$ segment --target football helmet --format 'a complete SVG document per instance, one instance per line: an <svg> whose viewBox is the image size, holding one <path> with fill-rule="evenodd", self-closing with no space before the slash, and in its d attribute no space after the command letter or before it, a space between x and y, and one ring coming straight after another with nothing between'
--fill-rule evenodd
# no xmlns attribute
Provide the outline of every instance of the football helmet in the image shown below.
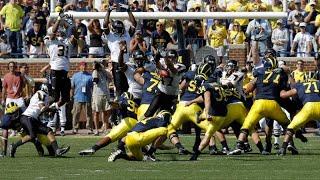
<svg viewBox="0 0 320 180"><path fill-rule="evenodd" d="M197 76L202 76L204 80L208 80L209 76L213 75L212 74L212 67L208 64L210 63L202 63L202 65L201 63L197 69L196 77Z"/></svg>
<svg viewBox="0 0 320 180"><path fill-rule="evenodd" d="M12 114L16 112L19 108L18 106L15 102L11 102L7 104L5 109L5 113L8 114Z"/></svg>
<svg viewBox="0 0 320 180"><path fill-rule="evenodd" d="M134 63L139 67L143 67L145 63L146 59L146 57L144 53L142 52L144 51L139 50L135 50L132 55L133 59L134 59Z"/></svg>
<svg viewBox="0 0 320 180"><path fill-rule="evenodd" d="M113 21L111 30L116 34L119 35L123 35L125 31L125 27L123 22L119 20L114 20L116 21Z"/></svg>
<svg viewBox="0 0 320 180"><path fill-rule="evenodd" d="M170 112L166 110L163 110L159 112L156 116L156 117L161 119L168 123L169 124L171 120L171 113Z"/></svg>
<svg viewBox="0 0 320 180"><path fill-rule="evenodd" d="M214 56L212 55L208 55L203 58L203 63L208 63L211 67L211 68L213 71L216 67L216 60Z"/></svg>

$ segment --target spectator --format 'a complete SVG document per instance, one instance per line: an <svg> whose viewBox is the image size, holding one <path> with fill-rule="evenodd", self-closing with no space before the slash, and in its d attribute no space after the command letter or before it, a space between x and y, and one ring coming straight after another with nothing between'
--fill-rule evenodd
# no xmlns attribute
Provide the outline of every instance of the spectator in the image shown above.
<svg viewBox="0 0 320 180"><path fill-rule="evenodd" d="M187 6L188 0L177 0L177 8L181 10L182 12L186 12L187 10Z"/></svg>
<svg viewBox="0 0 320 180"><path fill-rule="evenodd" d="M314 35L317 29L316 28L315 24L316 16L317 16L319 12L317 12L315 8L316 4L314 1L312 1L309 3L310 7L310 11L306 12L304 19L304 22L307 23L306 30L308 32L312 35Z"/></svg>
<svg viewBox="0 0 320 180"><path fill-rule="evenodd" d="M162 49L166 49L168 44L174 42L170 35L169 34L165 29L164 31L164 24L162 22L158 21L156 24L156 30L152 32L151 41L152 42L151 45L153 54L156 54L158 50Z"/></svg>
<svg viewBox="0 0 320 180"><path fill-rule="evenodd" d="M147 44L148 50L150 50L150 40L152 33L152 32L156 30L156 26L157 20L155 19L152 19L148 20L143 20L142 33L144 39ZM148 12L154 12L154 11L151 7L150 9L149 7Z"/></svg>
<svg viewBox="0 0 320 180"><path fill-rule="evenodd" d="M272 32L270 24L267 19L255 19L251 21L250 21L247 28L246 32L246 36L252 41L259 41L258 45L259 47L259 53L264 54L264 53L267 49L268 39L271 35Z"/></svg>
<svg viewBox="0 0 320 180"><path fill-rule="evenodd" d="M307 73L304 68L304 61L300 59L297 61L297 65L295 66L298 68L291 73L291 77L293 78L296 83L302 83L306 82L308 78Z"/></svg>
<svg viewBox="0 0 320 180"><path fill-rule="evenodd" d="M248 12L249 10L249 3L248 5L247 1L243 0L238 0L236 1L229 6L228 5L226 10L230 12ZM238 23L240 24L242 31L244 31L245 32L248 25L249 21L248 19L235 19L234 21L240 22Z"/></svg>
<svg viewBox="0 0 320 180"><path fill-rule="evenodd" d="M102 35L103 31L101 27L100 23L98 19L92 19L89 23L88 29L90 33L89 37L90 41L89 50L89 58L98 57L104 57L105 54L103 46Z"/></svg>
<svg viewBox="0 0 320 180"><path fill-rule="evenodd" d="M296 34L295 38L294 36L293 44L291 48L290 54L293 55L295 54L295 49L297 48L296 56L299 57L309 57L312 49L311 36L307 31L306 33L306 23L302 22L299 26L300 28L300 32Z"/></svg>
<svg viewBox="0 0 320 180"><path fill-rule="evenodd" d="M116 7L110 7L107 12L106 16L104 20L104 24L106 39L107 40L109 49L110 49L112 65L112 72L116 89L116 96L119 97L122 93L127 91L128 87L127 79L124 73L120 71L119 66L118 60L120 51L119 47L119 43L122 41L126 41L126 44L130 44L131 39L134 34L137 23L130 9L127 9L129 17L129 20L131 24L129 28L129 30L126 30L123 22L119 20L117 20L113 21L111 27L109 26L110 20L110 15L111 11ZM127 62L129 61L129 54L127 51L124 56L124 61Z"/></svg>
<svg viewBox="0 0 320 180"><path fill-rule="evenodd" d="M4 106L11 102L15 102L18 106L24 110L25 110L25 105L24 101L22 97L22 92L24 85L25 82L23 76L18 72L17 71L17 63L12 61L8 63L8 67L9 71L8 73L4 75L3 79L2 98L1 104Z"/></svg>
<svg viewBox="0 0 320 180"><path fill-rule="evenodd" d="M73 97L73 108L72 112L73 124L73 132L74 134L78 133L79 126L79 122L81 110L84 110L86 117L86 127L88 131L88 134L92 134L93 132L92 112L91 101L92 93L92 89L93 85L92 76L87 70L87 63L82 61L81 63L80 61L80 71L76 73L72 76L71 85L71 97Z"/></svg>
<svg viewBox="0 0 320 180"><path fill-rule="evenodd" d="M136 0L132 3L132 7L131 8L133 12L142 12L142 10L139 5L139 2Z"/></svg>
<svg viewBox="0 0 320 180"><path fill-rule="evenodd" d="M308 4L306 5L304 9L305 9L306 12L310 12L312 8L311 6L314 4L315 4L315 10L318 12L320 12L320 3L319 5L318 0L310 0ZM305 2L307 2L306 0Z"/></svg>
<svg viewBox="0 0 320 180"><path fill-rule="evenodd" d="M295 0L294 2L295 6L294 10L290 11L289 15L288 16L288 20L287 22L289 26L294 26L295 23L299 23L303 21L303 18L305 14L305 12L301 7L301 0Z"/></svg>
<svg viewBox="0 0 320 180"><path fill-rule="evenodd" d="M214 23L214 25L212 25L208 32L208 38L210 46L215 49L219 58L219 63L217 64L221 64L223 60L223 58L225 54L224 41L226 41L227 37L227 33L226 28L221 22L221 20L216 19Z"/></svg>
<svg viewBox="0 0 320 180"><path fill-rule="evenodd" d="M33 78L29 76L29 68L27 64L25 63L21 63L20 66L20 71L21 75L25 80L25 82L22 91L22 97L24 98L26 105L27 107L30 99L35 92L35 82Z"/></svg>
<svg viewBox="0 0 320 180"><path fill-rule="evenodd" d="M41 26L40 27L40 32L44 34L46 33L46 26L44 26L48 23L47 22L46 18L47 16L41 8L42 4L40 1L36 2L33 6L33 9L35 14L36 20L38 20L39 21Z"/></svg>
<svg viewBox="0 0 320 180"><path fill-rule="evenodd" d="M142 36L141 31L137 30L135 33L134 37L135 38L131 39L130 44L130 53L131 53L135 50L140 50L144 52L144 54L147 50L147 46L145 41Z"/></svg>
<svg viewBox="0 0 320 180"><path fill-rule="evenodd" d="M90 12L90 11L92 8L92 4L90 4L90 2L92 3L92 1L88 1L88 5L87 7L84 0L78 0L77 6L76 9L77 12Z"/></svg>
<svg viewBox="0 0 320 180"><path fill-rule="evenodd" d="M8 43L10 44L12 51L15 55L16 58L17 53L22 53L21 46L22 48L22 36L20 31L22 20L24 16L24 12L20 5L18 4L18 0L11 0L1 9L0 13L0 17L1 25L0 29L5 31L8 39Z"/></svg>
<svg viewBox="0 0 320 180"><path fill-rule="evenodd" d="M109 103L108 103L110 99L109 84L111 78L108 74L103 65L99 62L95 62L94 65L94 70L92 74L93 83L92 102L93 117L95 129L94 135L98 136L99 134L98 127L99 129L99 118L101 113L102 113L103 127L104 130L108 130L110 127L110 125L108 121L110 116L111 115L109 111L107 111L109 108Z"/></svg>
<svg viewBox="0 0 320 180"><path fill-rule="evenodd" d="M244 33L241 29L240 24L236 21L235 21L232 26L232 30L228 32L228 43L231 44L244 44L245 42L246 37Z"/></svg>
<svg viewBox="0 0 320 180"><path fill-rule="evenodd" d="M9 43L8 44L7 36L4 34L3 33L0 37L0 58L9 58L10 56L11 51L11 47Z"/></svg>
<svg viewBox="0 0 320 180"><path fill-rule="evenodd" d="M288 29L284 27L283 21L284 20L281 19L277 20L277 26L272 32L271 40L273 44L273 48L276 52L277 51L278 56L284 57L286 56L287 46L289 39Z"/></svg>
<svg viewBox="0 0 320 180"><path fill-rule="evenodd" d="M27 32L26 39L26 44L27 52L30 56L28 57L33 58L40 57L43 53L44 55L44 43L43 39L45 35L46 34L42 34L40 30L41 24L40 26L40 21L34 21L33 24L33 28L32 28Z"/></svg>

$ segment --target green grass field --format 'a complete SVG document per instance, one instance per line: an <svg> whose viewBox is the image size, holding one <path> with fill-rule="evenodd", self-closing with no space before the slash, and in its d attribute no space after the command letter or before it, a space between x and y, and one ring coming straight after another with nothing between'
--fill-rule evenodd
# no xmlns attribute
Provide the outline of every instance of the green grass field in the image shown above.
<svg viewBox="0 0 320 180"><path fill-rule="evenodd" d="M176 149L164 151L157 151L156 157L161 161L153 162L130 162L123 160L118 160L112 163L108 163L106 158L114 148L115 144L99 151L95 155L88 157L80 157L77 152L94 144L98 139L98 137L79 136L67 136L62 138L58 138L60 144L71 145L71 150L65 157L61 158L38 157L32 144L25 145L18 150L15 158L4 158L0 159L0 179L100 179L320 179L319 169L320 167L320 137L309 137L309 142L306 144L302 144L296 140L296 144L301 155L293 156L289 153L287 156L281 157L275 155L265 156L258 155L255 146L253 153L236 156L209 156L207 149L200 157L198 161L194 162L188 161L189 156L180 156L176 154ZM182 136L182 142L190 151L194 138L191 136ZM234 147L235 138L228 137L229 146Z"/></svg>

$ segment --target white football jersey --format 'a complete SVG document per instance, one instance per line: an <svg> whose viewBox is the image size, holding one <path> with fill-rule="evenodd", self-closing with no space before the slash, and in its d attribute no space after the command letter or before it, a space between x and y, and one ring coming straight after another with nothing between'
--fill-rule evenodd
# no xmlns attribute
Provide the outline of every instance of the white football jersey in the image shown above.
<svg viewBox="0 0 320 180"><path fill-rule="evenodd" d="M56 39L54 40L45 39L44 42L47 48L48 53L50 58L50 65L52 70L62 70L69 71L70 53L69 48L70 50L71 42L70 44L69 40L64 40L64 41Z"/></svg>
<svg viewBox="0 0 320 180"><path fill-rule="evenodd" d="M226 75L228 74L224 71L222 76L220 80L220 81L222 85L226 85L230 83L234 85L234 86L242 97L246 97L245 96L243 89L243 83L244 73L243 73L239 71L234 72L229 76Z"/></svg>
<svg viewBox="0 0 320 180"><path fill-rule="evenodd" d="M127 68L128 69L124 72L127 78L128 84L129 85L128 92L131 92L129 93L133 94L134 98L139 99L141 99L142 93L142 85L141 85L135 81L134 77L134 73L136 69L136 65L134 63L130 62L128 62L127 64L126 62Z"/></svg>
<svg viewBox="0 0 320 180"><path fill-rule="evenodd" d="M103 41L107 43L111 53L110 57L112 62L118 62L118 59L120 51L119 45L120 41L126 41L126 42L128 49L129 51L129 49L131 38L128 32L126 30L125 33L121 36L120 36L116 34L111 31L110 32L108 35L104 35L102 38ZM124 62L128 62L129 60L129 53L125 53L124 56Z"/></svg>
<svg viewBox="0 0 320 180"><path fill-rule="evenodd" d="M178 95L179 93L179 84L183 75L183 73L186 69L185 65L178 63L176 64L174 64L174 66L178 71L177 73L173 73L169 70L168 69L169 75L169 77L164 78L159 82L158 87L160 91L168 95Z"/></svg>
<svg viewBox="0 0 320 180"><path fill-rule="evenodd" d="M40 90L34 94L30 100L30 103L26 110L23 113L23 115L30 117L32 117L36 119L39 117L40 113L40 104L44 104L44 105L48 103L48 98L49 96L44 92Z"/></svg>

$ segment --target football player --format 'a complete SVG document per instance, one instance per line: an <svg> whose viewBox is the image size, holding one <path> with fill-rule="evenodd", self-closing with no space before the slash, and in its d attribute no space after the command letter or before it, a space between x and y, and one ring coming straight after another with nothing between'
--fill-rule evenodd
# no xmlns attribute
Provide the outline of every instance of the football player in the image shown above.
<svg viewBox="0 0 320 180"><path fill-rule="evenodd" d="M49 64L51 69L50 71L51 79L51 83L53 92L54 102L56 102L51 105L57 109L63 105L70 100L70 89L71 85L68 76L68 72L70 68L70 53L69 49L77 42L73 35L69 38L65 38L65 33L62 26L64 26L68 20L72 20L72 16L67 15L63 15L61 12L56 21L52 27L48 28L47 35L44 39L44 43L46 46L50 60Z"/></svg>
<svg viewBox="0 0 320 180"><path fill-rule="evenodd" d="M279 155L285 155L287 149L293 152L297 152L297 151L294 146L288 146L288 143L292 141L293 134L300 128L308 122L312 120L319 119L320 119L320 111L319 107L320 103L320 95L319 93L320 85L319 81L315 80L311 80L308 82L295 84L292 89L288 91L282 90L280 94L281 98L287 98L297 96L299 100L303 103L303 107L300 111L300 112L296 114L291 122L288 126L286 132L282 146L278 152Z"/></svg>
<svg viewBox="0 0 320 180"><path fill-rule="evenodd" d="M245 102L245 94L243 90L243 81L244 73L238 71L237 61L233 60L229 60L226 65L226 69L223 73L223 77L220 80L222 87L223 87L225 96L226 96L228 113L227 112L226 120L222 126L223 127L227 127L231 125L237 138L240 133L240 127L243 123L247 115L247 111L245 106L243 102ZM257 146L261 153L263 147L261 141L257 132L253 132L252 135L253 140ZM246 151L250 151L249 149L249 145L246 141ZM224 151L228 153L229 149L226 149Z"/></svg>
<svg viewBox="0 0 320 180"><path fill-rule="evenodd" d="M156 55L155 61L157 62L157 67L160 68L159 72L160 72L161 81L159 82L158 87L159 90L156 95L145 114L144 115L145 117L149 117L153 116L158 109L164 110L169 110L175 105L179 91L179 83L183 75L183 72L185 72L186 68L183 64L177 62L178 56L178 55L177 51L173 50L168 50L164 59L164 61L160 61L159 55Z"/></svg>
<svg viewBox="0 0 320 180"><path fill-rule="evenodd" d="M165 110L161 111L154 117L147 118L141 121L134 126L131 131L125 138L125 143L130 153L126 154L119 150L114 152L109 156L108 161L111 162L117 160L115 159L123 158L127 160L137 160L135 161L149 160L156 161L148 156L144 156L142 149L147 145L153 143L152 147L156 148L163 143L161 139L167 135L167 127L170 122L171 118L171 113Z"/></svg>
<svg viewBox="0 0 320 180"><path fill-rule="evenodd" d="M256 93L255 100L241 128L241 132L237 142L237 146L235 150L229 153L230 155L235 154L241 154L241 151L244 150L244 142L247 141L247 137L249 133L256 125L260 119L264 117L276 120L281 124L285 126L289 124L290 121L286 115L282 110L279 104L280 96L280 91L287 87L288 77L286 73L281 69L277 69L277 64L276 59L272 58L265 58L262 63L263 63L263 67L257 68L255 72L255 79L251 83L250 87L245 91L251 92L255 89Z"/></svg>
<svg viewBox="0 0 320 180"><path fill-rule="evenodd" d="M51 129L47 127L41 122L38 119L40 115L40 114L49 109L48 104L49 91L47 86L43 84L41 88L41 90L37 91L32 97L30 101L29 105L20 118L21 127L22 127L27 135L22 137L20 140L15 143L10 145L10 156L13 157L15 156L15 153L18 147L28 142L34 142L37 136L37 134L42 134L46 135L49 140L50 144L55 152L55 156L61 156L69 151L70 147L71 146L69 146L65 148L59 148L56 140Z"/></svg>
<svg viewBox="0 0 320 180"><path fill-rule="evenodd" d="M101 139L94 145L91 148L83 150L79 152L79 155L92 155L97 151L102 148L126 136L129 131L137 124L136 105L135 101L134 103L134 98L132 94L128 92L124 92L120 97L118 102L111 102L112 109L117 109L120 117L122 118L122 121L116 126L112 128L110 132L106 136ZM119 141L118 148L124 151L124 143L120 143L123 141Z"/></svg>

